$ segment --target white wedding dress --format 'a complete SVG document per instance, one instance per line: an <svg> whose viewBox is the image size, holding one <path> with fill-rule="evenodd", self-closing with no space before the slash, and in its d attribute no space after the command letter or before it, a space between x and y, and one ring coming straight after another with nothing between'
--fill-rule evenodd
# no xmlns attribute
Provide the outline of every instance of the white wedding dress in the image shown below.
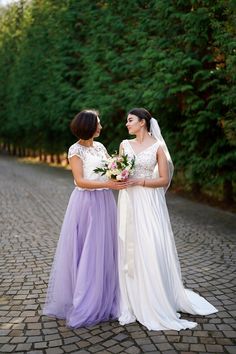
<svg viewBox="0 0 236 354"><path fill-rule="evenodd" d="M150 330L178 330L196 327L197 323L180 319L179 311L192 314L205 315L214 313L218 310L202 297L192 291L188 290L183 287L179 262L165 198L164 188L152 188L136 186L120 191L118 203L119 249L119 271L121 298L119 321L121 325L131 323L137 320ZM158 167L156 161L156 153L159 146L158 142L136 155L127 139L122 144L124 152L131 157L135 156L135 166L134 177L148 179L158 175Z"/></svg>

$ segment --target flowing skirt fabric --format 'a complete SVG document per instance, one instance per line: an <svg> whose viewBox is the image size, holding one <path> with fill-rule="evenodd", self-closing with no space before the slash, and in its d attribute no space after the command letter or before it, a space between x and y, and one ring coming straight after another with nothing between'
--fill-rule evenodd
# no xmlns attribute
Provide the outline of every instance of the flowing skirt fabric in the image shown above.
<svg viewBox="0 0 236 354"><path fill-rule="evenodd" d="M44 315L53 316L66 320L69 327L78 327L95 324L104 321L118 317L118 301L119 294L117 260L117 238L116 205L112 191L108 190L96 190L92 191L75 189L72 193L69 202L62 227L51 272L46 302L43 312Z"/></svg>
<svg viewBox="0 0 236 354"><path fill-rule="evenodd" d="M132 187L119 193L118 209L119 241L119 271L121 298L119 322L123 325L137 320L151 330L178 330L196 327L197 323L180 319L179 311L192 314L205 315L214 313L218 310L202 297L192 291L183 288L179 262L166 204L164 191L162 188L156 189L141 187Z"/></svg>

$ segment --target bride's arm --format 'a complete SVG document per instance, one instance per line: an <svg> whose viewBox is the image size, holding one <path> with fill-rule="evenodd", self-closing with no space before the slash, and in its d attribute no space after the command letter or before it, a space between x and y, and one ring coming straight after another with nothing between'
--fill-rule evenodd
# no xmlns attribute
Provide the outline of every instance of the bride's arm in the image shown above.
<svg viewBox="0 0 236 354"><path fill-rule="evenodd" d="M118 182L110 180L105 181L93 180L89 180L84 178L83 173L83 163L81 159L77 156L75 155L68 159L71 167L75 182L77 186L86 189L93 189L106 188L119 190L127 187L127 183L125 182Z"/></svg>
<svg viewBox="0 0 236 354"><path fill-rule="evenodd" d="M149 187L151 188L166 187L169 185L169 178L168 163L164 152L160 146L157 151L157 161L158 165L159 177L151 179L147 178L134 179L134 180L129 182L133 185Z"/></svg>
<svg viewBox="0 0 236 354"><path fill-rule="evenodd" d="M122 156L124 153L124 149L122 145L122 142L119 147L119 156Z"/></svg>

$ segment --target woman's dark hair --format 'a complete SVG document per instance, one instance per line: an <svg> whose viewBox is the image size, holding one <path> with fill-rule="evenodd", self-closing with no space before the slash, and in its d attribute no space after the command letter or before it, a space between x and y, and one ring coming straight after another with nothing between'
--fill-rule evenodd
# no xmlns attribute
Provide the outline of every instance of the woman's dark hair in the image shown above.
<svg viewBox="0 0 236 354"><path fill-rule="evenodd" d="M142 108L134 108L127 113L130 114L137 116L139 119L140 120L144 119L145 120L148 132L150 131L150 121L152 117L151 115L146 109Z"/></svg>
<svg viewBox="0 0 236 354"><path fill-rule="evenodd" d="M71 122L70 124L71 132L79 139L87 140L93 137L96 131L98 123L98 112L94 110L85 110L78 113Z"/></svg>

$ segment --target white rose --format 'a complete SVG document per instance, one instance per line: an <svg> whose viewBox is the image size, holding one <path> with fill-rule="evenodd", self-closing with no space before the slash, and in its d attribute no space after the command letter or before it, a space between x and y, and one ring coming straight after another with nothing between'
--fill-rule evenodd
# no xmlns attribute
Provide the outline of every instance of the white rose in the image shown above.
<svg viewBox="0 0 236 354"><path fill-rule="evenodd" d="M106 173L106 176L109 178L111 178L112 173L110 173L112 172L108 170Z"/></svg>

